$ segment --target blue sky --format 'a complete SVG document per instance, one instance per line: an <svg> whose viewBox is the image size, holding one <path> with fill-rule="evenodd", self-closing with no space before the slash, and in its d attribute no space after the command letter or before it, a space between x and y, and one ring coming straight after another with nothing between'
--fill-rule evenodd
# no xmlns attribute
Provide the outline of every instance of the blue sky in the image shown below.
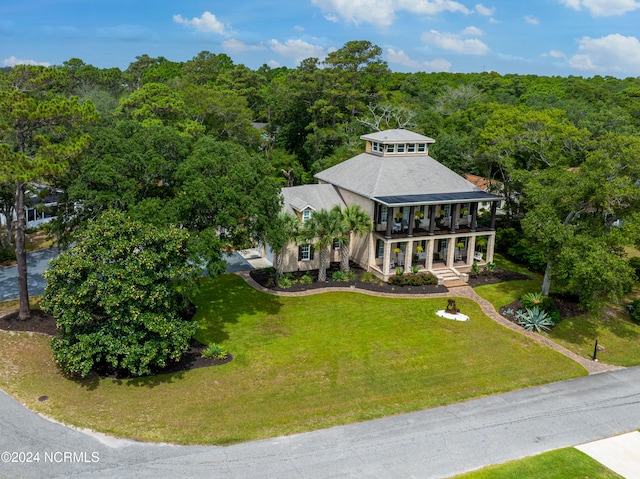
<svg viewBox="0 0 640 479"><path fill-rule="evenodd" d="M100 68L118 67L124 70L138 55L162 56L173 61L187 61L202 51L228 54L234 62L255 69L262 65L295 67L303 58L324 56L351 40L369 40L383 49L383 57L393 71L408 72L424 71L471 72L492 71L508 73L589 77L595 75L623 77L640 75L640 0L484 0L480 3L463 0L259 0L213 1L81 0L1 0L0 5L0 67L22 63L58 65L74 57Z"/></svg>

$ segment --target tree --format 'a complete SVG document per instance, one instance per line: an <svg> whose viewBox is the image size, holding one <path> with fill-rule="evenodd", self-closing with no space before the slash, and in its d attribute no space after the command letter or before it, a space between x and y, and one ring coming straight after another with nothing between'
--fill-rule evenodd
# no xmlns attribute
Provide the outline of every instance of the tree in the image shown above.
<svg viewBox="0 0 640 479"><path fill-rule="evenodd" d="M221 251L229 248L242 249L255 240L262 238L272 220L281 210L280 189L271 176L271 168L264 156L250 153L234 142L221 142L209 137L203 137L195 145L191 153L177 169L173 179L175 193L168 206L171 210L173 224L180 224L193 233L194 241L193 246L213 274L224 270Z"/></svg>
<svg viewBox="0 0 640 479"><path fill-rule="evenodd" d="M338 204L331 211L340 215L342 224L342 234L336 238L339 243L340 247L341 260L340 265L341 271L346 273L349 272L350 248L352 234L358 236L363 235L371 231L373 227L371 219L368 213L361 209L360 205L348 205L342 210Z"/></svg>
<svg viewBox="0 0 640 479"><path fill-rule="evenodd" d="M51 340L55 360L65 373L85 377L92 369L105 367L136 376L149 374L156 368L162 368L172 361L178 361L189 347L190 339L195 332L197 324L181 318L179 314L186 304L183 296L189 279L193 278L195 270L187 260L187 231L176 227L161 228L131 220L122 213L109 210L90 223L78 238L75 246L52 261L45 275L47 282L42 308L56 318L59 336Z"/></svg>
<svg viewBox="0 0 640 479"><path fill-rule="evenodd" d="M83 133L83 126L98 119L92 103L80 103L75 97L65 98L55 93L58 71L41 67L17 66L4 78L4 83L0 87L0 182L16 182L14 212L17 217L15 241L20 301L19 319L28 319L30 313L28 296L25 236L25 190L27 183L44 180L61 174L76 160L89 144L89 136Z"/></svg>
<svg viewBox="0 0 640 479"><path fill-rule="evenodd" d="M332 210L328 211L323 209L313 213L310 219L305 223L307 239L315 239L319 252L319 263L318 281L322 282L326 281L326 271L328 267L328 261L331 247L335 238L341 237L344 230L341 216L339 211Z"/></svg>
<svg viewBox="0 0 640 479"><path fill-rule="evenodd" d="M300 222L297 217L285 212L280 212L273 220L265 233L265 242L269 245L273 252L274 256L274 262L276 281L276 285L283 273L284 263L284 252L288 244L298 239L301 233Z"/></svg>
<svg viewBox="0 0 640 479"><path fill-rule="evenodd" d="M548 261L541 293L549 295L552 280L557 280L559 287L580 296L581 303L595 312L605 301L619 299L633 282L633 273L626 260L623 250L623 245L630 245L637 241L638 221L637 212L640 208L640 143L636 138L610 135L600 141L597 149L590 153L586 160L577 168L549 168L524 174L524 200L527 211L522 221L523 230L529 239L541 245Z"/></svg>

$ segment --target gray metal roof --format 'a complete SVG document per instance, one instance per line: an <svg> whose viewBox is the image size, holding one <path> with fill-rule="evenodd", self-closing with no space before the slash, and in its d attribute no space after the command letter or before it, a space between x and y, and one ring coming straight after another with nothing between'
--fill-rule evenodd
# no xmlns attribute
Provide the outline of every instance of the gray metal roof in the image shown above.
<svg viewBox="0 0 640 479"><path fill-rule="evenodd" d="M483 201L500 198L492 195L491 199L482 197L483 191L459 175L427 155L403 156L381 156L367 153L363 153L319 173L314 176L323 182L332 184L371 199L378 199L386 197L410 197L424 195L460 195L461 199L473 199L478 198Z"/></svg>
<svg viewBox="0 0 640 479"><path fill-rule="evenodd" d="M495 201L503 199L499 196L484 192L477 192L472 192L447 193L435 194L411 195L404 195L376 197L375 200L387 206L405 206L431 204L443 204L455 202L473 202L480 201L484 202Z"/></svg>
<svg viewBox="0 0 640 479"><path fill-rule="evenodd" d="M293 214L297 211L302 211L308 208L317 211L322 209L329 210L336 205L345 206L344 202L334 186L327 184L311 184L306 185L282 188L283 202L283 210L288 213Z"/></svg>
<svg viewBox="0 0 640 479"><path fill-rule="evenodd" d="M363 135L362 134L361 139L383 143L401 143L405 142L416 143L435 143L434 139L425 136L405 129L390 129Z"/></svg>

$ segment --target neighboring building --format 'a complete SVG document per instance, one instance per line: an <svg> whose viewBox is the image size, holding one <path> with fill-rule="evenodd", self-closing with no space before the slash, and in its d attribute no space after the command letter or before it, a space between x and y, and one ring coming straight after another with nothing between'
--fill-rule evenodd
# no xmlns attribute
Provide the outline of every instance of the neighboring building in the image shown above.
<svg viewBox="0 0 640 479"><path fill-rule="evenodd" d="M473 174L465 174L464 178L478 188L486 192L499 195L503 195L504 193L503 183L497 180L487 178ZM485 209L486 211L490 210L491 204L490 202L482 202L478 205L480 210ZM502 199L497 206L497 212L502 214L505 203Z"/></svg>
<svg viewBox="0 0 640 479"><path fill-rule="evenodd" d="M353 237L351 245L351 259L367 270L386 280L400 267L410 271L414 267L432 272L442 279L465 278L474 262L492 261L495 241L495 224L496 208L502 197L483 191L429 156L428 148L435 140L410 131L393 129L361 136L366 142L365 152L315 175L320 184L286 188L282 189L285 211L297 215L302 222L316 211L334 206L359 204L373 219L374 231L362 237ZM289 249L284 271L315 269L319 266L311 250L300 253L299 244ZM478 227L477 220L479 204L487 204L491 213L490 227ZM476 246L480 237L487 241L481 250ZM338 261L337 252L330 260Z"/></svg>
<svg viewBox="0 0 640 479"><path fill-rule="evenodd" d="M25 202L25 207L26 229L37 228L53 220L56 216L56 212L58 204L58 196L61 192L42 185L32 185L27 192ZM7 219L4 214L0 214L0 225L7 226ZM12 220L15 224L16 218L15 211Z"/></svg>

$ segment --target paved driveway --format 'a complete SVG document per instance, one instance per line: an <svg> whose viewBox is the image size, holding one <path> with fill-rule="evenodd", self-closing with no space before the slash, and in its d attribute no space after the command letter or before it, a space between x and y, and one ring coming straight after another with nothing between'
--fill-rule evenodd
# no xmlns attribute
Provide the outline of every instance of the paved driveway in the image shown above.
<svg viewBox="0 0 640 479"><path fill-rule="evenodd" d="M6 462L0 464L0 476L6 478L165 478L188 477L229 478L317 478L340 477L377 478L443 478L474 469L563 447L582 444L640 428L640 368L628 368L419 412L297 435L224 447L186 447L128 442L69 429L30 412L5 394L0 393L0 459L26 460L39 452L39 462Z"/></svg>

